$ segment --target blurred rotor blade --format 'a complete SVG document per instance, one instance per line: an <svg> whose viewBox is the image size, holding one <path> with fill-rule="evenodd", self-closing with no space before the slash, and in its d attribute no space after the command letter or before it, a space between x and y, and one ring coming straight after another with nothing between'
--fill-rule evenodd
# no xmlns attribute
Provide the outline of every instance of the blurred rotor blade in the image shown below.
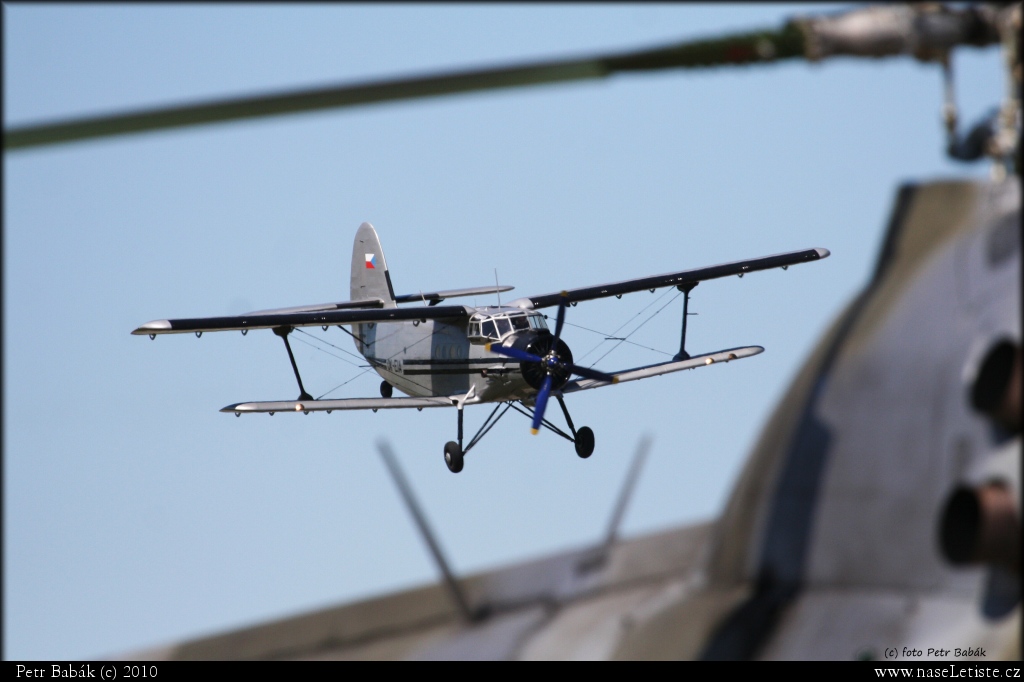
<svg viewBox="0 0 1024 682"><path fill-rule="evenodd" d="M576 568L578 574L585 574L599 569L605 566L611 551L616 543L621 522L634 490L651 444L651 439L650 435L644 435L639 442L630 467L611 516L603 542L579 561Z"/></svg>
<svg viewBox="0 0 1024 682"><path fill-rule="evenodd" d="M116 135L278 115L489 90L603 78L616 73L774 62L795 57L812 61L842 55L873 58L909 54L925 61L943 61L951 48L961 45L986 46L1000 42L998 25L1006 23L1010 9L994 4L953 8L931 3L869 6L829 15L795 18L778 29L737 34L711 39L684 41L661 47L580 58L545 60L525 64L453 71L405 78L334 85L310 89L272 93L16 127L4 130L4 150L13 150Z"/></svg>
<svg viewBox="0 0 1024 682"><path fill-rule="evenodd" d="M634 489L650 448L652 439L650 435L644 435L639 442L631 465L610 520L602 548L606 554L616 542L618 530Z"/></svg>
<svg viewBox="0 0 1024 682"><path fill-rule="evenodd" d="M803 39L799 30L787 25L783 30L758 32L711 40L690 41L659 48L583 58L540 61L528 64L458 71L415 77L325 87L204 102L12 128L4 131L4 149L11 150L132 133L301 112L515 87L601 78L619 72L710 66L775 60L802 55Z"/></svg>
<svg viewBox="0 0 1024 682"><path fill-rule="evenodd" d="M486 349L491 352L509 357L521 361L541 363L543 359L530 353L512 347L508 347L497 344L487 344Z"/></svg>
<svg viewBox="0 0 1024 682"><path fill-rule="evenodd" d="M477 611L470 606L469 601L449 565L432 529L427 520L388 442L382 439L377 442L378 451L384 461L401 496L420 532L444 580L453 601L466 622L472 622L478 619Z"/></svg>
<svg viewBox="0 0 1024 682"><path fill-rule="evenodd" d="M536 399L534 409L534 414L531 431L535 436L539 431L539 429L542 424L547 402L551 391L553 381L552 377L549 373L545 377Z"/></svg>

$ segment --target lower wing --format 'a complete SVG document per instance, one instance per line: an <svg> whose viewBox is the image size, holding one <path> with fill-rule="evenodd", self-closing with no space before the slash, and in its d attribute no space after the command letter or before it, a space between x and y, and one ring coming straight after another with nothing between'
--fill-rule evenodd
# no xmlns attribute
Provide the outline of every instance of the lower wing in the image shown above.
<svg viewBox="0 0 1024 682"><path fill-rule="evenodd" d="M455 395L453 396L389 398L364 398L325 400L258 401L233 404L222 408L221 412L237 414L250 413L301 412L344 410L366 410L441 407L456 407L460 401L464 404L473 404L481 401L472 395ZM741 359L762 353L764 349L759 346L747 346L694 356L686 360L661 363L610 373L618 383L647 378L678 371ZM611 385L612 382L593 379L579 379L568 383L560 390L564 394Z"/></svg>
<svg viewBox="0 0 1024 682"><path fill-rule="evenodd" d="M765 348L758 346L747 346L694 356L686 360L665 362L616 372L607 372L615 377L617 383L625 382L657 376L673 372L721 363L753 356L763 352ZM578 379L567 383L560 391L564 394L594 388L612 385L612 382L590 379Z"/></svg>
<svg viewBox="0 0 1024 682"><path fill-rule="evenodd" d="M301 412L344 410L366 410L413 408L421 409L427 407L455 407L460 396L453 397L441 396L437 397L374 398L337 399L333 400L300 400L249 402L228 405L219 411L228 413L233 412L237 415L248 413Z"/></svg>

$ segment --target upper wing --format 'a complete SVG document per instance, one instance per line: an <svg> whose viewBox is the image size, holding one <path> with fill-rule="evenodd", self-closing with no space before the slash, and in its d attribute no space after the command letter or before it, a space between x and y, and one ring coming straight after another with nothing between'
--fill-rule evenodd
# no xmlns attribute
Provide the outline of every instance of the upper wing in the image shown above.
<svg viewBox="0 0 1024 682"><path fill-rule="evenodd" d="M741 275L751 272L788 266L822 259L828 257L830 253L827 249L817 248L696 269L568 290L568 302L572 303L667 286L680 286L732 275ZM563 292L559 292L527 298L534 309L558 305Z"/></svg>
<svg viewBox="0 0 1024 682"><path fill-rule="evenodd" d="M302 312L279 312L292 309L280 309L276 311L262 311L236 316L158 320L147 323L134 330L131 334L148 335L195 332L260 329L286 327L318 326L373 322L391 322L395 321L458 318L466 318L473 312L462 305L425 307L369 309L365 308L355 310L329 309L306 310Z"/></svg>
<svg viewBox="0 0 1024 682"><path fill-rule="evenodd" d="M745 358L762 353L765 348L758 346L750 346L723 350L692 357L686 360L678 361L672 361L616 372L609 372L615 379L615 383L619 383L651 377L687 369ZM568 393L611 385L613 383L594 379L579 379L569 382L561 389L562 393Z"/></svg>
<svg viewBox="0 0 1024 682"><path fill-rule="evenodd" d="M339 399L331 400L304 400L248 402L229 405L219 411L228 413L233 412L237 414L250 413L299 412L345 410L414 408L421 409L425 407L451 407L457 404L459 396L451 397L441 396L436 397L372 398Z"/></svg>

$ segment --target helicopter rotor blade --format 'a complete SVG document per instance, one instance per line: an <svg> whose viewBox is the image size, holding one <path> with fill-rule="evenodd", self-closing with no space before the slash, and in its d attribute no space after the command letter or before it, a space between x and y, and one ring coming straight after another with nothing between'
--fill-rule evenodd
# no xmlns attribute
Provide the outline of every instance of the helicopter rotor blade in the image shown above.
<svg viewBox="0 0 1024 682"><path fill-rule="evenodd" d="M660 47L576 58L543 60L511 66L458 71L382 81L338 85L201 102L4 129L3 137L4 151L125 134L323 110L374 103L536 85L605 78L613 74L678 69L699 69L801 58L815 61L837 55L877 57L911 54L922 61L945 61L951 48L961 45L988 46L999 42L1002 34L1013 32L1012 7L979 5L962 8L905 4L862 7L834 14L799 17L787 21L780 29L737 34L710 39L684 41Z"/></svg>
<svg viewBox="0 0 1024 682"><path fill-rule="evenodd" d="M761 31L708 40L688 41L658 48L572 59L559 59L526 64L457 71L407 78L332 86L203 102L11 128L4 131L4 150L13 150L109 136L279 115L498 89L602 78L621 72L651 71L672 68L694 68L775 60L803 56L803 37L799 29L789 23L781 31Z"/></svg>
<svg viewBox="0 0 1024 682"><path fill-rule="evenodd" d="M15 127L4 130L4 150L8 151L141 132L396 101L500 89L603 78L618 73L655 71L673 68L701 68L774 62L798 57L813 61L839 55L879 58L912 53L918 60L941 62L956 45L986 46L1000 42L1000 28L1009 23L1010 10L993 4L958 8L923 5L870 6L832 15L795 18L778 29L742 33L710 39L684 41L655 48L577 58L545 60L525 64L443 72L436 74L247 96Z"/></svg>

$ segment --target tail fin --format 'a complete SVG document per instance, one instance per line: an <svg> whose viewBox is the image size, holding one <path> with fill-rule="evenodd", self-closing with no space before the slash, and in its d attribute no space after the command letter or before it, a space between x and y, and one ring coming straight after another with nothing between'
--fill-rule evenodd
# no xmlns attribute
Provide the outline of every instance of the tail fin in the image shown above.
<svg viewBox="0 0 1024 682"><path fill-rule="evenodd" d="M357 231L354 242L351 265L351 300L361 300L375 298L383 300L386 308L396 307L395 297L383 252L377 233L371 224L364 222Z"/></svg>

